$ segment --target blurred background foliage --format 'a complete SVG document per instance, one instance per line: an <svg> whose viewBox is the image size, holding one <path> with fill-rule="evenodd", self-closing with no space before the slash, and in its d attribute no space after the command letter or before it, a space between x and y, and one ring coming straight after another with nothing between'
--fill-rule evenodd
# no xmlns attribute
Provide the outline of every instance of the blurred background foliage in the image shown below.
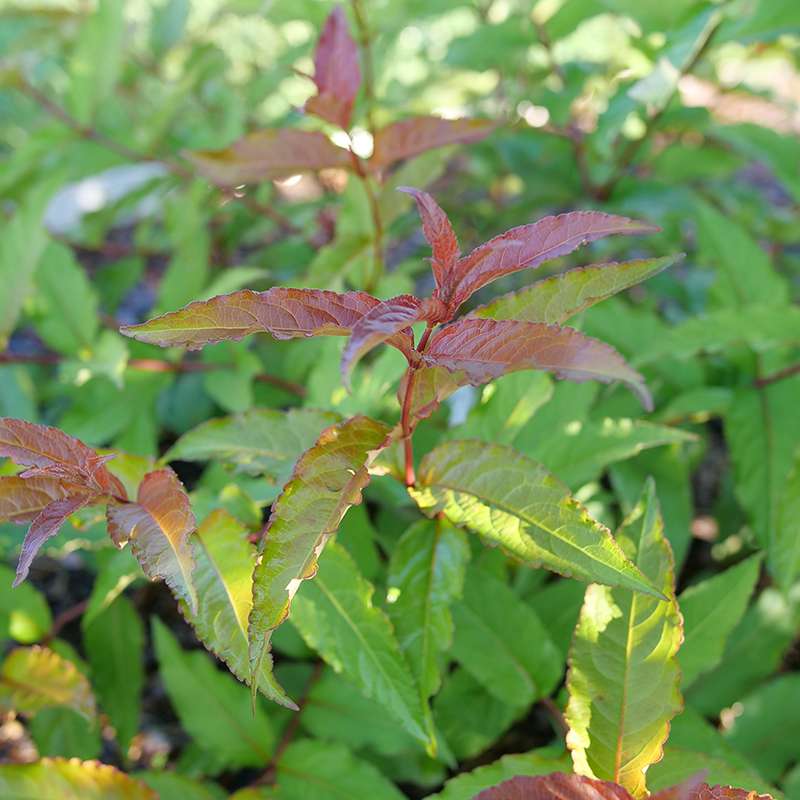
<svg viewBox="0 0 800 800"><path fill-rule="evenodd" d="M610 342L645 373L657 402L648 416L622 388L558 383L539 373L512 374L479 391L462 390L417 432L418 453L444 439L474 437L513 444L560 476L597 517L613 527L636 500L646 475L655 477L683 588L704 583L694 597L696 619L713 618L715 630L697 634L714 655L686 688L688 710L676 721L666 759L649 772L654 790L711 759L712 780L781 785L789 797L800 798L799 584L791 543L797 535L800 323L796 302L800 272L800 3L774 0L480 0L357 0L345 10L373 68L373 97L359 97L351 139L359 153L369 154L372 128L412 114L491 118L498 126L483 142L432 151L399 166L380 189L385 267L374 279L374 228L362 184L335 170L222 191L195 174L185 151L222 148L254 129L285 127L332 131L304 114L315 40L332 4L313 0L1 0L0 10L0 414L55 425L93 445L125 452L116 460L134 481L182 435L212 417L264 408L308 407L396 420L401 357L386 350L359 367L351 395L339 383L340 339L276 343L265 337L188 354L123 340L116 328L224 291L280 285L375 289L379 297L431 288L426 249L409 198L392 190L403 183L427 188L451 215L464 250L507 228L559 211L594 207L657 223L664 232L646 239L613 241L547 265L547 273L585 262L687 253L685 260L643 285L583 313L578 327ZM473 617L458 613L454 665L433 708L452 758L432 761L331 669L314 666L313 653L291 627L275 635L284 685L307 699L297 735L282 740L290 715L266 704L251 717L246 692L202 651L163 587L144 583L129 553L109 549L103 521L91 510L76 516L34 565L32 584L11 592L11 570L0 575L0 624L9 643L47 643L89 676L107 723L98 730L68 708L48 708L22 724L10 715L0 730L4 759L23 762L41 755L96 757L138 772L165 798L219 797L265 774L286 776L276 797L373 797L426 796L450 776L559 739L550 704L510 697L488 685L480 662L492 656L457 644ZM582 585L515 568L496 552L475 553L478 578L534 615L564 655L583 592ZM341 539L385 602L387 552L417 514L403 494L377 480L343 524ZM218 464L177 463L199 519L221 507L255 532L280 486ZM300 776L315 770L339 785L345 771L357 791L312 794ZM0 524L0 551L13 561L22 531ZM465 798L482 785L455 778L440 797ZM752 597L758 566L746 557L763 549L766 565ZM502 291L530 282L524 273L503 280Z"/></svg>

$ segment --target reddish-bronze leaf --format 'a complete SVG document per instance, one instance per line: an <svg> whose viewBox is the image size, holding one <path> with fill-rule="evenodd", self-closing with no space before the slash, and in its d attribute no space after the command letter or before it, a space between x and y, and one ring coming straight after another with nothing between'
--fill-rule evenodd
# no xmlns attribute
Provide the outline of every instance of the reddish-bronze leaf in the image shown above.
<svg viewBox="0 0 800 800"><path fill-rule="evenodd" d="M190 349L199 349L208 344L226 340L239 340L252 333L267 332L277 339L285 339L323 335L349 335L355 324L381 301L363 292L338 293L324 290L275 287L264 292L244 290L189 304L180 310L162 315L140 325L124 326L120 329L123 334L142 341L163 346L184 346ZM412 343L410 335L401 336L391 342L405 352L410 350Z"/></svg>
<svg viewBox="0 0 800 800"><path fill-rule="evenodd" d="M681 784L662 790L651 795L651 800L772 800L771 795L766 795L744 789L718 785L712 786L694 779L690 779Z"/></svg>
<svg viewBox="0 0 800 800"><path fill-rule="evenodd" d="M496 127L492 121L478 119L461 119L451 120L428 116L400 120L391 124L376 132L373 153L369 163L369 168L374 171L381 171L395 162L415 156L432 149L452 144L478 141L488 135Z"/></svg>
<svg viewBox="0 0 800 800"><path fill-rule="evenodd" d="M169 467L146 474L138 490L137 503L133 502L109 506L107 512L109 534L118 547L130 540L133 553L149 579L163 579L177 596L186 601L193 613L197 612L197 599L191 576L194 568L190 537L197 526L184 488L177 476Z"/></svg>
<svg viewBox="0 0 800 800"><path fill-rule="evenodd" d="M306 101L305 110L344 129L349 127L352 109L361 81L357 47L349 32L345 14L341 6L336 6L327 19L316 49L314 81L318 94Z"/></svg>
<svg viewBox="0 0 800 800"><path fill-rule="evenodd" d="M100 456L81 441L66 434L57 428L30 423L23 420L8 418L0 418L0 456L8 457L18 465L32 468L22 473L20 477L46 476L85 486L88 490L125 499L125 490L117 478L111 474L104 465L112 456Z"/></svg>
<svg viewBox="0 0 800 800"><path fill-rule="evenodd" d="M27 576L32 562L38 551L47 540L56 534L67 518L91 501L92 496L84 493L54 501L42 510L32 522L23 542L13 585L18 586Z"/></svg>
<svg viewBox="0 0 800 800"><path fill-rule="evenodd" d="M632 800L630 794L623 788L614 783L591 779L583 776L560 773L552 773L544 776L517 776L479 793L472 800Z"/></svg>
<svg viewBox="0 0 800 800"><path fill-rule="evenodd" d="M462 371L453 372L443 367L430 367L424 365L414 371L409 410L409 417L412 430L419 421L432 415L444 400L451 395L459 388L470 383L469 377ZM399 404L402 406L405 397L408 378L407 374L401 379L397 395Z"/></svg>
<svg viewBox="0 0 800 800"><path fill-rule="evenodd" d="M447 215L436 202L432 196L426 192L410 187L398 187L399 191L409 194L414 198L422 222L423 232L432 249L432 270L437 288L446 294L447 280L460 254L457 238Z"/></svg>
<svg viewBox="0 0 800 800"><path fill-rule="evenodd" d="M341 168L348 169L353 165L349 151L334 145L323 133L286 128L266 130L250 134L224 149L188 152L186 156L209 181L223 187L230 187L290 176L299 173L329 168Z"/></svg>
<svg viewBox="0 0 800 800"><path fill-rule="evenodd" d="M439 330L431 340L422 358L430 366L442 366L453 372L464 372L472 385L479 385L507 373L523 369L537 369L551 371L559 377L576 381L597 380L604 382L619 380L627 384L638 396L645 408L651 409L652 402L642 377L626 363L620 354L609 345L586 336L571 328L535 323L464 318Z"/></svg>
<svg viewBox="0 0 800 800"><path fill-rule="evenodd" d="M81 487L75 484L68 484L54 477L40 476L25 478L18 476L0 476L0 521L8 521L20 524L31 522L37 515L54 501L62 500L71 495L81 491Z"/></svg>
<svg viewBox="0 0 800 800"><path fill-rule="evenodd" d="M531 269L550 259L568 254L583 245L607 236L617 234L631 235L656 232L659 228L624 217L593 211L573 212L543 218L534 223L514 228L490 240L459 260L456 266L451 295L442 299L451 300L456 308L483 286L498 278L523 269Z"/></svg>

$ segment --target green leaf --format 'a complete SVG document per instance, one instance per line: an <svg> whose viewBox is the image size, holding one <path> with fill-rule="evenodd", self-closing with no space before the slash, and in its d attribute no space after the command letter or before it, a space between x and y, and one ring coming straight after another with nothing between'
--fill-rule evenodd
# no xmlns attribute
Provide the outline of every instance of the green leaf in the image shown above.
<svg viewBox="0 0 800 800"><path fill-rule="evenodd" d="M775 527L771 540L768 555L770 570L779 585L784 591L788 591L800 574L800 449L795 454L794 465L785 483L777 500Z"/></svg>
<svg viewBox="0 0 800 800"><path fill-rule="evenodd" d="M22 644L30 644L43 638L49 631L52 625L52 617L46 600L42 594L29 583L24 583L15 588L11 588L15 575L13 570L0 563L0 639L11 638Z"/></svg>
<svg viewBox="0 0 800 800"><path fill-rule="evenodd" d="M91 624L96 617L101 614L136 580L143 579L144 575L129 548L118 550L110 547L108 550L98 554L99 565L86 610L82 618L82 625L85 627Z"/></svg>
<svg viewBox="0 0 800 800"><path fill-rule="evenodd" d="M653 481L648 481L640 502L618 531L617 538L626 553L670 600L664 602L639 593L595 585L588 587L572 645L568 681L569 701L565 715L570 728L567 738L577 773L619 783L637 798L646 795L645 774L649 766L661 758L672 717L681 710L680 675L676 656L682 640L682 620L674 594L674 567L670 547L665 537Z"/></svg>
<svg viewBox="0 0 800 800"><path fill-rule="evenodd" d="M360 576L350 556L337 543L328 544L319 566L319 571L314 581L307 582L295 599L292 618L307 644L319 653L337 672L342 672L359 687L366 696L376 701L392 714L412 736L431 750L434 746L431 715L401 651L387 614L372 604L373 586Z"/></svg>
<svg viewBox="0 0 800 800"><path fill-rule="evenodd" d="M155 649L159 664L161 677L171 701L185 729L203 750L209 754L208 773L212 774L226 768L257 767L267 763L274 748L274 733L266 714L259 705L252 709L248 691L231 676L219 671L205 653L199 651L187 652L182 650L169 630L157 618L153 618L152 626Z"/></svg>
<svg viewBox="0 0 800 800"><path fill-rule="evenodd" d="M569 760L567 756L559 754L555 748L543 748L526 753L502 756L498 761L477 768L471 772L461 773L447 782L441 792L428 796L425 800L474 800L478 792L518 775L531 776L547 775L552 772L569 770Z"/></svg>
<svg viewBox="0 0 800 800"><path fill-rule="evenodd" d="M548 584L534 594L530 599L531 606L545 627L550 637L561 653L562 661L566 661L569 649L582 605L586 586L575 581L560 579Z"/></svg>
<svg viewBox="0 0 800 800"><path fill-rule="evenodd" d="M515 708L526 707L539 698L549 695L561 679L563 668L561 657L535 612L528 606L502 581L478 567L470 566L467 570L462 599L452 606L456 629L451 654L485 689L498 699Z"/></svg>
<svg viewBox="0 0 800 800"><path fill-rule="evenodd" d="M750 760L767 779L778 780L788 766L797 761L800 751L800 717L797 712L800 689L800 674L792 673L777 677L740 700L734 721L723 733L730 744Z"/></svg>
<svg viewBox="0 0 800 800"><path fill-rule="evenodd" d="M60 353L75 356L91 347L98 330L98 299L94 289L82 267L76 261L72 251L62 244L52 243L45 249L36 271L36 304L35 325L37 332L50 347Z"/></svg>
<svg viewBox="0 0 800 800"><path fill-rule="evenodd" d="M41 709L28 724L28 729L41 758L58 756L88 760L99 757L102 749L100 726L94 721L90 721L71 709L63 707Z"/></svg>
<svg viewBox="0 0 800 800"><path fill-rule="evenodd" d="M240 470L254 475L265 474L281 483L286 481L297 458L314 443L324 428L338 421L338 416L332 413L310 409L292 409L286 412L261 408L254 408L238 415L209 420L180 437L162 458L166 461L222 461L234 464Z"/></svg>
<svg viewBox="0 0 800 800"><path fill-rule="evenodd" d="M511 319L552 324L563 324L573 316L601 301L652 277L683 258L679 255L655 259L643 259L616 263L598 264L571 270L549 277L521 290L501 296L471 312L469 316L496 319Z"/></svg>
<svg viewBox="0 0 800 800"><path fill-rule="evenodd" d="M0 765L0 796L13 800L43 800L48 797L54 800L159 800L158 795L145 785L113 767L96 761L82 762L73 759L45 758L31 764Z"/></svg>
<svg viewBox="0 0 800 800"><path fill-rule="evenodd" d="M96 690L101 708L107 713L116 731L117 740L123 752L127 752L128 746L139 729L141 702L141 693L144 683L144 652L145 636L143 626L137 611L126 597L120 595L109 607L83 627L84 648L91 666L92 683Z"/></svg>
<svg viewBox="0 0 800 800"><path fill-rule="evenodd" d="M163 770L149 770L134 773L133 777L157 792L159 800L225 800L228 794L216 784L209 782L200 782L179 773Z"/></svg>
<svg viewBox="0 0 800 800"><path fill-rule="evenodd" d="M716 667L722 659L726 642L744 614L758 578L762 559L760 555L756 555L706 580L687 588L678 599L684 622L684 640L678 657L682 674L682 688L686 689L702 674Z"/></svg>
<svg viewBox="0 0 800 800"><path fill-rule="evenodd" d="M160 55L179 42L184 33L191 8L190 0L163 0L153 8L150 33L150 43L153 50Z"/></svg>
<svg viewBox="0 0 800 800"><path fill-rule="evenodd" d="M0 707L32 716L42 709L56 707L69 707L90 720L95 716L95 703L89 683L75 665L52 650L38 646L13 649L0 666Z"/></svg>
<svg viewBox="0 0 800 800"><path fill-rule="evenodd" d="M277 780L281 800L306 800L313 796L314 800L351 800L357 797L363 797L372 800L401 800L405 796L370 763L356 758L342 745L309 740L293 742L282 754L277 765Z"/></svg>
<svg viewBox="0 0 800 800"><path fill-rule="evenodd" d="M328 540L335 532L347 509L361 501L361 490L369 482L368 463L387 437L389 429L381 423L360 416L327 428L315 443L298 461L291 478L274 504L262 542L253 578L253 602L248 628L250 672L252 677L269 667L270 634L287 617L292 599L303 581L314 576L318 558Z"/></svg>
<svg viewBox="0 0 800 800"><path fill-rule="evenodd" d="M453 635L453 622L449 607L461 593L466 565L470 555L469 547L463 532L444 521L422 521L409 528L397 542L390 558L388 580L389 616L394 624L401 650L409 663L425 700L436 692L440 686L444 654L451 646Z"/></svg>
<svg viewBox="0 0 800 800"><path fill-rule="evenodd" d="M608 530L590 516L570 494L567 488L536 462L507 447L468 441L447 443L427 453L420 466L417 486L409 491L422 510L431 517L442 511L454 524L467 526L494 544L498 544L530 566L542 566L570 577L622 586L660 596L660 592L628 561Z"/></svg>
<svg viewBox="0 0 800 800"><path fill-rule="evenodd" d="M193 553L196 565L192 577L198 596L198 611L193 615L184 603L181 610L195 630L198 637L209 650L222 660L239 680L249 682L247 623L252 606L252 579L255 562L255 547L248 542L248 530L227 512L218 509L212 512L199 527L193 539ZM258 688L268 697L284 705L293 706L265 664L258 677Z"/></svg>

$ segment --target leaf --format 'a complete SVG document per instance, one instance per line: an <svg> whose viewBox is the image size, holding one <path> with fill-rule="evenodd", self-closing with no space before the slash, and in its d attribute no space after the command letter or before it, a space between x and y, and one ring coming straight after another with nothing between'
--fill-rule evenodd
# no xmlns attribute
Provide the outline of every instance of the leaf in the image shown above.
<svg viewBox="0 0 800 800"><path fill-rule="evenodd" d="M570 652L568 681L569 701L565 716L570 728L567 738L577 773L621 783L635 797L646 796L645 774L649 766L661 758L671 719L684 707L680 693L680 673L676 656L682 640L682 620L674 594L674 566L652 480L648 480L639 504L624 522L616 537L625 552L669 600L665 601L641 594L593 585L588 587Z"/></svg>
<svg viewBox="0 0 800 800"><path fill-rule="evenodd" d="M152 624L153 639L162 681L183 727L210 757L207 772L213 774L224 769L235 769L247 766L256 767L266 765L273 751L275 737L269 720L261 705L251 706L248 690L231 676L218 669L203 651L183 651L165 625L153 617Z"/></svg>
<svg viewBox="0 0 800 800"><path fill-rule="evenodd" d="M101 755L102 745L100 726L93 721L89 721L76 712L66 707L55 707L41 710L26 724L40 757L49 756L60 756L84 760L97 758Z"/></svg>
<svg viewBox="0 0 800 800"><path fill-rule="evenodd" d="M428 453L423 459L418 472L416 488L408 490L423 512L430 517L442 511L454 524L467 526L492 543L499 545L530 566L542 566L570 577L622 587L661 597L661 592L627 559L607 528L592 518L570 494L568 489L537 463L508 447L471 441L463 442L454 441L443 444Z"/></svg>
<svg viewBox="0 0 800 800"><path fill-rule="evenodd" d="M107 513L109 534L118 547L131 540L133 554L150 580L164 579L174 593L186 602L193 611L197 609L197 595L191 577L194 564L191 552L190 536L197 526L183 484L169 467L147 473L140 485L136 502L108 506Z"/></svg>
<svg viewBox="0 0 800 800"><path fill-rule="evenodd" d="M101 614L132 584L137 580L144 578L144 574L129 549L119 550L112 548L97 554L98 567L96 575L86 610L81 619L81 623L84 627L89 625L97 616Z"/></svg>
<svg viewBox="0 0 800 800"><path fill-rule="evenodd" d="M297 458L314 443L324 428L338 421L338 415L330 412L304 408L285 411L262 408L252 408L235 416L212 419L194 428L179 438L163 457L163 461L220 461L235 464L240 471L253 475L266 475L279 482L285 482Z"/></svg>
<svg viewBox="0 0 800 800"><path fill-rule="evenodd" d="M470 143L481 140L494 130L496 124L488 120L472 119L459 119L451 120L430 116L420 116L405 119L392 123L377 131L375 135L373 153L369 161L369 168L374 171L382 171L395 162L413 157L432 149L458 143Z"/></svg>
<svg viewBox="0 0 800 800"><path fill-rule="evenodd" d="M0 766L0 795L10 799L19 800L51 798L61 800L158 800L157 794L145 785L113 767L96 761L81 762L76 759L45 758L31 764L7 764Z"/></svg>
<svg viewBox="0 0 800 800"><path fill-rule="evenodd" d="M620 379L635 393L647 410L652 410L652 400L641 376L626 363L620 354L609 345L588 337L571 328L534 323L464 318L442 328L432 337L422 359L428 366L442 366L454 373L464 372L472 385L479 385L507 373L523 369L540 369L554 372L559 377L575 381L596 380L608 383Z"/></svg>
<svg viewBox="0 0 800 800"><path fill-rule="evenodd" d="M653 795L654 800L771 800L771 795L762 795L746 789L736 788L729 786L710 786L704 783L697 783L697 778L688 780L685 785L663 790Z"/></svg>
<svg viewBox="0 0 800 800"><path fill-rule="evenodd" d="M138 733L141 708L141 695L144 682L145 635L142 623L136 609L126 597L120 596L88 624L83 625L83 644L91 667L92 683L97 693L100 706L108 715L116 731L116 738L122 752L126 753L133 738Z"/></svg>
<svg viewBox="0 0 800 800"><path fill-rule="evenodd" d="M431 195L426 192L410 187L400 186L397 190L413 196L422 222L424 236L432 248L432 269L436 286L442 292L447 285L450 275L460 254L457 238L447 215L439 206Z"/></svg>
<svg viewBox="0 0 800 800"><path fill-rule="evenodd" d="M514 776L525 776L546 775L557 770L568 769L568 760L552 749L543 748L526 753L507 755L492 763L481 766L470 772L464 772L448 780L441 792L429 796L426 800L474 800L478 792Z"/></svg>
<svg viewBox="0 0 800 800"><path fill-rule="evenodd" d="M592 211L585 211L545 217L534 223L513 228L483 244L459 260L455 268L448 295L442 299L457 308L479 289L498 278L525 269L533 269L545 261L570 253L581 246L610 235L633 235L657 232L659 228L623 217Z"/></svg>
<svg viewBox="0 0 800 800"><path fill-rule="evenodd" d="M520 599L505 583L483 570L472 566L467 569L463 599L452 606L455 626L452 655L489 693L514 708L527 707L536 700L549 695L560 681L563 671L561 656L535 612Z"/></svg>
<svg viewBox="0 0 800 800"><path fill-rule="evenodd" d="M184 154L203 177L222 187L231 187L286 177L299 173L330 168L349 169L352 165L351 154L346 150L335 145L322 133L289 128L258 131L248 135L224 149L188 152Z"/></svg>
<svg viewBox="0 0 800 800"><path fill-rule="evenodd" d="M353 105L361 83L361 74L358 61L358 49L348 30L347 19L341 6L335 6L326 20L316 50L314 80L318 94L306 101L305 110L344 129L349 127Z"/></svg>
<svg viewBox="0 0 800 800"><path fill-rule="evenodd" d="M203 521L192 540L195 568L192 577L198 596L198 609L195 615L184 607L183 612L194 628L198 637L209 650L222 660L239 680L249 683L248 639L247 634L248 618L252 608L252 589L255 549L248 540L247 531L237 520L225 511L219 509L214 511ZM294 706L277 684L269 668L263 668L258 677L258 687L267 697L290 707Z"/></svg>
<svg viewBox="0 0 800 800"><path fill-rule="evenodd" d="M160 800L224 800L228 795L219 785L208 781L200 781L181 774L164 769L160 770L153 769L145 771L133 773L133 777L156 791Z"/></svg>
<svg viewBox="0 0 800 800"><path fill-rule="evenodd" d="M778 584L784 591L788 591L800 573L800 528L797 523L800 518L800 448L795 454L794 465L786 480L776 504L775 526L768 554L770 569Z"/></svg>
<svg viewBox="0 0 800 800"><path fill-rule="evenodd" d="M475 795L474 800L550 800L557 797L561 800L630 800L630 796L626 790L614 783L596 780L578 775L568 775L561 773L554 773L539 777L517 776Z"/></svg>
<svg viewBox="0 0 800 800"><path fill-rule="evenodd" d="M716 667L722 659L726 643L745 612L759 576L762 559L760 555L756 555L714 576L687 588L678 599L684 622L684 639L678 658L682 673L682 688L687 689L702 674Z"/></svg>
<svg viewBox="0 0 800 800"><path fill-rule="evenodd" d="M290 744L282 754L277 764L277 784L280 797L286 800L307 800L312 790L314 800L341 800L345 798L367 797L371 800L401 800L404 796L378 769L367 761L356 758L343 745L310 740L301 740Z"/></svg>
<svg viewBox="0 0 800 800"><path fill-rule="evenodd" d="M292 600L301 582L315 575L318 558L328 540L336 531L349 506L360 503L362 490L369 480L367 469L373 451L379 449L388 435L388 427L365 417L356 417L324 430L316 443L297 462L293 475L274 504L263 538L253 578L253 604L249 619L250 671L251 677L268 668L271 632L287 617Z"/></svg>
<svg viewBox="0 0 800 800"><path fill-rule="evenodd" d="M16 588L12 588L14 573L4 565L0 564L0 639L12 639L23 644L30 644L43 638L52 628L52 616L45 597L30 584L24 584Z"/></svg>
<svg viewBox="0 0 800 800"><path fill-rule="evenodd" d="M409 528L396 543L390 558L388 582L389 602L388 611L395 628L401 650L409 663L425 700L436 693L441 683L444 655L450 648L453 636L453 621L449 605L461 594L466 564L470 556L469 547L463 533L446 522L447 521L419 522Z"/></svg>
<svg viewBox="0 0 800 800"><path fill-rule="evenodd" d="M42 475L28 478L22 478L18 476L0 476L0 519L20 524L31 522L48 506L55 501L63 500L70 496L70 490L62 481L57 478Z"/></svg>
<svg viewBox="0 0 800 800"><path fill-rule="evenodd" d="M562 324L577 314L608 298L658 274L683 259L683 255L651 259L639 259L630 261L599 264L574 269L549 277L521 290L503 295L471 311L468 316L501 320L513 319L520 321Z"/></svg>
<svg viewBox="0 0 800 800"><path fill-rule="evenodd" d="M41 511L32 522L23 542L13 585L17 586L26 579L32 562L39 550L47 540L56 535L61 527L68 517L85 506L92 500L88 494L77 494L53 502Z"/></svg>
<svg viewBox="0 0 800 800"><path fill-rule="evenodd" d="M61 707L71 708L89 719L94 718L95 712L94 698L88 681L75 665L52 650L38 646L13 649L0 666L0 705L8 711L12 710L24 714L33 715L44 708Z"/></svg>
<svg viewBox="0 0 800 800"><path fill-rule="evenodd" d="M341 672L358 686L366 696L380 704L417 740L432 751L434 742L430 713L402 653L387 615L372 603L373 586L360 576L350 556L338 544L332 543L327 547L315 580L306 583L295 599L292 619L308 645L319 653L337 672Z"/></svg>
<svg viewBox="0 0 800 800"><path fill-rule="evenodd" d="M362 292L339 293L309 289L291 289L276 287L261 293L245 290L190 304L182 309L162 315L140 325L124 326L120 329L123 334L142 341L167 347L179 345L198 350L207 344L228 340L237 341L252 333L267 332L279 340L324 335L349 335L354 325L380 301ZM409 350L411 345L410 337L405 337Z"/></svg>
<svg viewBox="0 0 800 800"><path fill-rule="evenodd" d="M412 430L417 422L428 417L436 411L440 404L460 387L470 382L464 372L455 373L443 367L429 367L423 366L413 371L413 382L411 390L410 412L409 416L412 421ZM408 377L404 374L398 389L398 400L401 406L405 396Z"/></svg>

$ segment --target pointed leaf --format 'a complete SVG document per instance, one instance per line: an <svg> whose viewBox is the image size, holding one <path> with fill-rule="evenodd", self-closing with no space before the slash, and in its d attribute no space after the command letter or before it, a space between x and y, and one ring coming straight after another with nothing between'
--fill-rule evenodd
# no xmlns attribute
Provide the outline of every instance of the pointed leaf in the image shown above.
<svg viewBox="0 0 800 800"><path fill-rule="evenodd" d="M41 511L31 523L22 545L14 582L14 586L18 586L27 577L32 562L39 550L47 540L56 535L61 527L68 517L88 504L92 497L87 494L77 494L53 502Z"/></svg>
<svg viewBox="0 0 800 800"><path fill-rule="evenodd" d="M194 564L191 552L190 536L197 526L183 485L171 469L165 468L147 474L139 487L137 502L109 506L107 512L109 531L113 541L119 546L130 540L133 553L150 580L164 579L175 595L186 601L191 609L197 610L197 599L191 576Z"/></svg>
<svg viewBox="0 0 800 800"><path fill-rule="evenodd" d="M367 468L373 452L380 448L388 434L388 427L365 417L355 417L323 431L318 440L297 462L293 475L274 504L262 542L253 580L253 606L249 617L250 673L255 676L268 668L271 632L288 616L290 604L302 581L315 576L317 560L328 539L335 533L341 520L349 507L361 502L361 491L369 480Z"/></svg>
<svg viewBox="0 0 800 800"><path fill-rule="evenodd" d="M482 287L500 277L525 269L533 269L545 261L570 253L579 247L607 236L616 234L631 235L657 232L657 227L626 218L594 211L580 211L542 218L534 223L514 228L490 240L459 260L455 268L451 294L448 298L456 308Z"/></svg>
<svg viewBox="0 0 800 800"><path fill-rule="evenodd" d="M389 615L395 627L401 650L409 663L425 700L436 693L441 683L443 655L451 646L453 635L453 624L450 605L461 594L466 564L470 555L469 546L462 532L445 521L425 521L415 524L404 533L395 546L390 559L388 583L390 596Z"/></svg>
<svg viewBox="0 0 800 800"><path fill-rule="evenodd" d="M770 569L778 584L784 591L788 591L800 574L800 449L795 454L794 464L786 480L776 504L776 523L768 554Z"/></svg>
<svg viewBox="0 0 800 800"><path fill-rule="evenodd" d="M158 800L158 795L150 788L113 767L96 761L82 762L76 759L46 758L30 764L7 764L0 766L0 796L13 800L26 800L36 798L51 798L61 800Z"/></svg>
<svg viewBox="0 0 800 800"><path fill-rule="evenodd" d="M549 277L521 290L501 296L473 310L468 316L500 320L513 319L520 321L562 324L572 317L601 301L654 276L682 259L683 255L646 259L598 264L574 269Z"/></svg>
<svg viewBox="0 0 800 800"><path fill-rule="evenodd" d="M224 149L188 152L184 154L194 165L200 174L212 182L223 187L234 187L245 184L286 177L299 173L329 168L349 169L352 165L351 155L348 151L336 146L323 133L288 128L265 130L248 135Z"/></svg>
<svg viewBox="0 0 800 800"><path fill-rule="evenodd" d="M613 783L595 780L578 775L570 775L559 773L553 773L539 777L516 776L494 787L483 791L476 795L472 800L551 800L556 797L560 800L631 800L631 797L624 788Z"/></svg>
<svg viewBox="0 0 800 800"><path fill-rule="evenodd" d="M198 637L209 650L222 660L239 680L249 683L248 640L247 636L248 620L252 607L252 587L255 562L255 548L248 540L248 532L234 517L222 510L215 510L203 521L193 538L193 552L196 565L192 576L198 595L198 611L194 615L184 606L183 611ZM267 697L289 707L295 707L277 683L269 668L264 668L258 676L258 687Z"/></svg>
<svg viewBox="0 0 800 800"><path fill-rule="evenodd" d="M323 335L349 335L354 325L380 301L363 292L340 293L309 289L292 289L276 287L261 293L245 290L190 304L182 309L162 315L140 325L124 326L120 329L122 333L138 340L163 346L184 346L190 349L199 349L207 344L228 340L237 341L252 333L267 332L277 339L285 339ZM410 336L403 340L410 346Z"/></svg>
<svg viewBox="0 0 800 800"><path fill-rule="evenodd" d="M649 411L652 407L652 401L641 375L631 368L614 348L598 340L590 338L571 328L535 323L464 318L444 327L434 334L423 356L423 361L430 366L442 366L453 372L464 372L472 385L479 385L507 373L523 369L540 369L554 372L559 377L575 381L596 380L608 383L620 379L638 396L643 406Z"/></svg>
<svg viewBox="0 0 800 800"><path fill-rule="evenodd" d="M42 475L26 478L15 476L0 476L0 520L23 524L32 521L48 506L55 501L65 499L81 488L76 485L69 485L57 478Z"/></svg>
<svg viewBox="0 0 800 800"><path fill-rule="evenodd" d="M389 619L383 611L372 604L374 587L360 575L352 559L341 546L331 542L322 558L316 579L305 584L295 599L292 619L308 645L318 652L336 671L341 672L360 687L366 696L381 704L418 741L426 745L430 753L435 747L430 712L401 652Z"/></svg>
<svg viewBox="0 0 800 800"><path fill-rule="evenodd" d="M358 49L348 30L347 18L341 6L336 6L328 17L319 40L315 55L314 82L317 88L317 94L306 102L305 110L344 129L349 127L353 104L357 95L361 81L361 75L358 61Z"/></svg>
<svg viewBox="0 0 800 800"><path fill-rule="evenodd" d="M657 792L650 797L654 800L773 800L769 794L760 794L751 790L726 786L710 786L705 783L698 783L696 779L690 779L686 783Z"/></svg>
<svg viewBox="0 0 800 800"><path fill-rule="evenodd" d="M426 192L410 187L398 187L398 191L410 194L414 198L422 222L423 232L432 250L432 270L437 288L441 291L446 291L451 272L460 254L457 238L447 215L439 206L431 195Z"/></svg>
<svg viewBox="0 0 800 800"><path fill-rule="evenodd" d="M531 566L542 566L570 577L620 586L658 596L662 593L627 559L607 528L589 516L588 512L570 495L569 490L540 465L509 447L474 441L452 441L439 446L425 456L419 468L416 487L408 490L425 514L432 517L442 511L454 524L466 526Z"/></svg>
<svg viewBox="0 0 800 800"><path fill-rule="evenodd" d="M565 715L570 728L567 739L577 773L615 781L629 790L634 797L646 796L645 773L651 764L661 759L671 720L684 706L679 690L680 676L676 655L682 640L682 621L674 594L674 566L670 547L666 540L653 482L649 480L641 500L616 535L625 553L669 600L665 601L638 593L595 585L588 586L570 654L570 670L567 683L570 698Z"/></svg>
<svg viewBox="0 0 800 800"><path fill-rule="evenodd" d="M73 709L88 719L92 719L95 714L95 703L89 682L74 664L52 650L38 646L13 649L0 668L0 707L21 713L32 715L45 708L66 707Z"/></svg>
<svg viewBox="0 0 800 800"><path fill-rule="evenodd" d="M421 116L408 118L392 123L378 131L375 136L373 154L368 164L371 170L381 171L397 161L407 159L432 149L458 143L470 143L485 138L495 127L495 123L487 120L475 119L458 119L452 120L429 116Z"/></svg>
<svg viewBox="0 0 800 800"><path fill-rule="evenodd" d="M163 461L220 461L235 464L239 470L254 475L266 475L281 483L285 482L298 457L314 443L323 429L338 421L339 417L335 413L303 408L297 408L284 411L261 408L251 408L241 414L208 420L181 436L163 457Z"/></svg>

